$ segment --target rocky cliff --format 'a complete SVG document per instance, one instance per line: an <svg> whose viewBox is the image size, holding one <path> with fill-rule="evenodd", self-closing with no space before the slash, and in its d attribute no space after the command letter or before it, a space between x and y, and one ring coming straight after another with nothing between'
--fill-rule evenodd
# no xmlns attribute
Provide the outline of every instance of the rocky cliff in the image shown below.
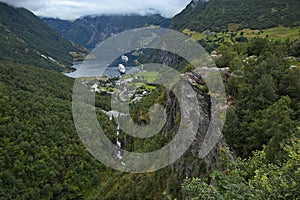
<svg viewBox="0 0 300 200"><path fill-rule="evenodd" d="M180 159L170 166L172 170L177 172L181 178L190 177L198 177L205 176L213 170L221 168L220 158L222 149L228 148L222 133L222 129L216 129L212 132L208 131L212 117L212 104L213 98L208 94L205 83L202 77L196 70L185 74L184 76L188 78L189 82L192 86L196 94L199 105L199 115L200 113L199 127L195 139L192 144L189 148ZM181 112L180 110L180 106L174 94L168 93L167 98L166 106L169 113L168 114L167 124L164 132L167 134L178 128L178 119L180 119ZM203 148L202 144L206 141L207 134L213 134L217 135L216 141L213 145L212 150L203 158ZM189 108L188 112L190 113L195 112L195 108L187 106L184 108ZM182 103L189 105L190 102L187 101ZM232 158L232 155L226 155L228 156Z"/></svg>

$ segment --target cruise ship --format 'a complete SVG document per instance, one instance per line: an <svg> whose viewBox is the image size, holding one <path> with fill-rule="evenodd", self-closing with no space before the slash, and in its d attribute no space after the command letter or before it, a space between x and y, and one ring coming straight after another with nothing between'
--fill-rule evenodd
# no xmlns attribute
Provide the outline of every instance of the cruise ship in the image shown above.
<svg viewBox="0 0 300 200"><path fill-rule="evenodd" d="M118 67L118 69L121 74L125 74L126 73L126 69L124 65L123 64L119 64Z"/></svg>

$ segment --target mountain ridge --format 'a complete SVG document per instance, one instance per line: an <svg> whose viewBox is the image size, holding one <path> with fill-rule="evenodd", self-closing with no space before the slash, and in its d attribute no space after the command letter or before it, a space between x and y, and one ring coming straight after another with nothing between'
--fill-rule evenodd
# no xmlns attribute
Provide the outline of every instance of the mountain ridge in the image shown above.
<svg viewBox="0 0 300 200"><path fill-rule="evenodd" d="M132 13L134 14L122 15L100 15L84 16L77 19L73 22L71 21L58 19L48 18L42 18L50 27L59 32L63 35L63 37L73 41L84 46L89 49L93 49L96 45L96 44L101 42L107 38L113 35L130 29L139 28L147 26L158 26L166 28L170 26L170 19L162 17L160 14L150 14L142 15Z"/></svg>
<svg viewBox="0 0 300 200"><path fill-rule="evenodd" d="M0 2L0 48L0 60L13 61L45 68L54 69L61 71L67 66L71 66L71 62L74 57L69 52L76 52L83 55L83 54L87 53L87 50L71 41L64 39L61 35L50 28L41 20L31 12L23 8L16 8L8 5L8 4Z"/></svg>
<svg viewBox="0 0 300 200"><path fill-rule="evenodd" d="M239 30L246 28L255 29L271 28L280 25L288 27L299 26L300 24L300 16L299 12L300 6L300 2L296 0L287 0L289 1L281 0L267 0L262 2L257 0L252 1L240 0L242 1L232 0L193 0L183 11L174 17L171 24L171 28L178 30L182 30L188 28L195 31L202 32L206 30L217 31L225 31L230 29Z"/></svg>

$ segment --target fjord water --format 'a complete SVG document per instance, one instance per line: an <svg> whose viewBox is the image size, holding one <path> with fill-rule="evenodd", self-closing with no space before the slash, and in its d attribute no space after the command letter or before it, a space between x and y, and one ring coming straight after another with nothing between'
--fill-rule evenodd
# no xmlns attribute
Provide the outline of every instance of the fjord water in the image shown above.
<svg viewBox="0 0 300 200"><path fill-rule="evenodd" d="M73 66L72 67L76 69L74 72L66 73L64 74L66 75L73 78L88 77L107 76L120 76L120 73L117 66L118 65L114 66L109 64L103 61L95 60L87 60L85 61L79 61L73 62ZM133 74L137 72L139 67L135 66L126 66L126 70L127 70L126 74Z"/></svg>

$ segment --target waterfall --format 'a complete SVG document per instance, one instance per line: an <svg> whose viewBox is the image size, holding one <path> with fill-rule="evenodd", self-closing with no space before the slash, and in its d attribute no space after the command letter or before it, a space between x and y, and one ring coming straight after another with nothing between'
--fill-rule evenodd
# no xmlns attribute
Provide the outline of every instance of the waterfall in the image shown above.
<svg viewBox="0 0 300 200"><path fill-rule="evenodd" d="M116 133L117 137L116 138L116 142L117 146L121 149L122 147L122 143L120 142L118 137L120 133L119 130L120 132L120 124L117 125ZM122 161L123 157L121 154L121 150L118 150L117 153L117 158L121 161L121 165L124 166L125 166L125 163Z"/></svg>

